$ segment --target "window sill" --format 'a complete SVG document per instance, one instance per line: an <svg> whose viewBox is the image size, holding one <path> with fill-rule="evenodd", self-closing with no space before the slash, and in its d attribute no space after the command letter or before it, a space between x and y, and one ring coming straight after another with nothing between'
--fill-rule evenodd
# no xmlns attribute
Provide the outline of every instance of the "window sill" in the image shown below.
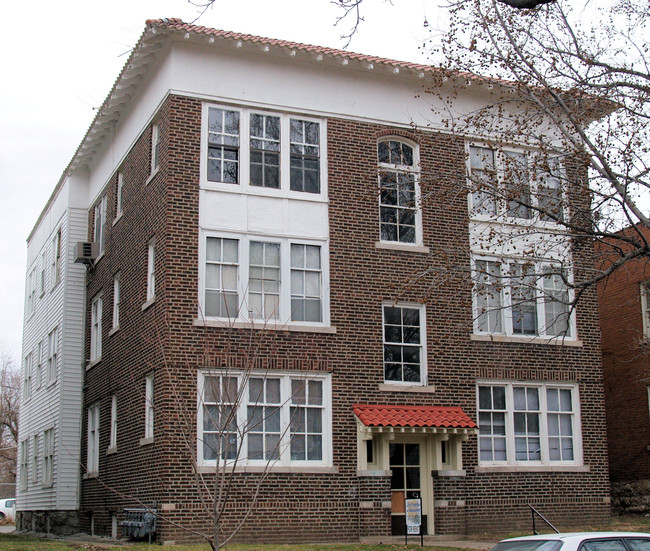
<svg viewBox="0 0 650 551"><path fill-rule="evenodd" d="M158 173L160 169L160 166L157 166L155 170L151 172L151 173L145 182L145 186L148 186L149 184L154 178Z"/></svg>
<svg viewBox="0 0 650 551"><path fill-rule="evenodd" d="M115 218L112 223L113 226L115 226L122 217L123 216L123 212L120 212Z"/></svg>
<svg viewBox="0 0 650 551"><path fill-rule="evenodd" d="M336 334L336 327L332 326L305 325L291 324L282 324L278 322L249 321L235 320L223 320L194 318L193 322L193 326L205 327L209 327L247 329L255 329L275 331L300 332Z"/></svg>
<svg viewBox="0 0 650 551"><path fill-rule="evenodd" d="M375 243L375 248L379 249L400 251L404 251L428 254L430 252L429 247L424 246L416 244L410 244L394 242L387 242L379 241Z"/></svg>
<svg viewBox="0 0 650 551"><path fill-rule="evenodd" d="M54 290L58 287L61 282L61 276L59 276L59 278L53 285L50 290L50 293L54 292Z"/></svg>
<svg viewBox="0 0 650 551"><path fill-rule="evenodd" d="M101 358L98 359L94 360L93 360L87 363L86 367L86 371L87 371L94 367L101 362Z"/></svg>
<svg viewBox="0 0 650 551"><path fill-rule="evenodd" d="M103 259L105 255L105 251L104 251L99 254L99 255L94 261L92 265L93 265L93 267L97 266L100 261L101 260Z"/></svg>
<svg viewBox="0 0 650 551"><path fill-rule="evenodd" d="M53 484L51 483L45 483L41 485L42 490L43 489L49 489L53 488Z"/></svg>
<svg viewBox="0 0 650 551"><path fill-rule="evenodd" d="M567 222L557 222L549 220L540 220L533 217L529 218L520 218L507 216L501 213L496 215L474 214L470 213L469 218L471 223L485 223L500 224L506 226L548 228L556 229L565 226Z"/></svg>
<svg viewBox="0 0 650 551"><path fill-rule="evenodd" d="M155 303L155 296L148 300L141 306L141 310L144 311L146 310Z"/></svg>
<svg viewBox="0 0 650 551"><path fill-rule="evenodd" d="M475 467L475 473L524 473L547 472L574 472L579 473L590 472L590 467L587 465L547 465L525 466L514 466L509 465L505 466L479 466Z"/></svg>
<svg viewBox="0 0 650 551"><path fill-rule="evenodd" d="M357 477L388 477L392 476L392 470L372 470L357 470Z"/></svg>
<svg viewBox="0 0 650 551"><path fill-rule="evenodd" d="M118 451L116 446L112 447L107 448L106 453L106 455L112 455L116 453Z"/></svg>
<svg viewBox="0 0 650 551"><path fill-rule="evenodd" d="M113 335L119 331L120 327L119 325L115 327L114 327L109 331L108 335L109 337Z"/></svg>
<svg viewBox="0 0 650 551"><path fill-rule="evenodd" d="M198 467L198 471L203 474L212 473L217 471L222 472L249 473L264 473L311 474L339 474L339 467L297 466L274 466L269 464L260 466L239 466L235 467L229 466L202 466Z"/></svg>
<svg viewBox="0 0 650 551"><path fill-rule="evenodd" d="M474 341L487 342L516 343L542 344L556 346L579 347L583 347L583 342L579 340L573 340L568 338L542 337L505 335L489 334L477 334L475 333L470 335L470 339Z"/></svg>
<svg viewBox="0 0 650 551"><path fill-rule="evenodd" d="M146 437L148 438L144 438L140 439L139 444L140 446L144 446L149 445L154 443L154 437Z"/></svg>
<svg viewBox="0 0 650 551"><path fill-rule="evenodd" d="M442 470L433 470L432 475L439 478L450 477L465 477L467 473L466 474L466 470L440 469Z"/></svg>
<svg viewBox="0 0 650 551"><path fill-rule="evenodd" d="M436 388L432 385L427 386L419 385L406 385L383 383L379 383L379 391L394 392L400 392L423 393L434 393Z"/></svg>
<svg viewBox="0 0 650 551"><path fill-rule="evenodd" d="M85 480L90 479L94 479L99 478L99 473L96 471L92 471L94 472L88 472L83 474L82 478Z"/></svg>

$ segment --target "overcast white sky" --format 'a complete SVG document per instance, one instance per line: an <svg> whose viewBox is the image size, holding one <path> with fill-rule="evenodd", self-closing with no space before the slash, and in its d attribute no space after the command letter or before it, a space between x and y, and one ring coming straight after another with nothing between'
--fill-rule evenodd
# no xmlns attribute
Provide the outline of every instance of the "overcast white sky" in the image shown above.
<svg viewBox="0 0 650 551"><path fill-rule="evenodd" d="M21 350L26 250L26 239L51 192L71 158L95 113L93 109L101 104L149 18L179 17L188 22L196 18L198 11L185 0L113 0L106 2L87 0L33 0L27 3L9 2L3 5L3 30L0 34L0 50L2 54L2 84L0 93L0 346L12 355L19 366ZM345 44L339 37L350 26L333 27L340 10L327 0L217 0L215 8L204 14L198 23L210 27L338 48ZM349 50L396 59L427 63L427 57L419 48L427 34L423 24L426 18L432 29L443 25L444 11L436 10L437 0L394 0L392 5L384 0L365 0L365 19Z"/></svg>

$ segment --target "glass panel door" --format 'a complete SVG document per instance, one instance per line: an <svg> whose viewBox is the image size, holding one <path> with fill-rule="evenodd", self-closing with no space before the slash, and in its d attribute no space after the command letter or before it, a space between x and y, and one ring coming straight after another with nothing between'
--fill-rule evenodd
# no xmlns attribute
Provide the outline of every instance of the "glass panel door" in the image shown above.
<svg viewBox="0 0 650 551"><path fill-rule="evenodd" d="M391 485L391 507L392 535L404 535L406 531L405 510L405 500L422 498L421 483L421 470L420 445L416 443L389 443L390 468L392 472ZM422 515L422 529L426 535L427 516Z"/></svg>

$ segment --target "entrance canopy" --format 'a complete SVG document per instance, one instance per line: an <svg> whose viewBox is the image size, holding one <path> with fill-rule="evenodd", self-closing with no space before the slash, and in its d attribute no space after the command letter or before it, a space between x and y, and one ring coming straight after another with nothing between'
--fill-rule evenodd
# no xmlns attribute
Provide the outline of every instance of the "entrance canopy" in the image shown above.
<svg viewBox="0 0 650 551"><path fill-rule="evenodd" d="M353 411L360 422L365 428L365 432L381 433L388 432L437 433L448 434L473 434L477 432L477 425L461 408L455 407L426 406L388 405L353 405Z"/></svg>

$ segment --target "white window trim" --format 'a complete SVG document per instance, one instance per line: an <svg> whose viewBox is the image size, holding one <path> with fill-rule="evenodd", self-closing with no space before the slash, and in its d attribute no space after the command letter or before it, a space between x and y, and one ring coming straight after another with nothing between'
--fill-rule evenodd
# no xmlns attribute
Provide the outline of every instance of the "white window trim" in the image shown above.
<svg viewBox="0 0 650 551"><path fill-rule="evenodd" d="M45 430L43 434L43 444L44 448L43 453L43 486L51 486L53 482L54 464L55 443L54 440L54 428L52 427Z"/></svg>
<svg viewBox="0 0 650 551"><path fill-rule="evenodd" d="M120 313L121 295L120 297L121 289L121 272L119 272L114 275L113 280L113 310L112 327L112 331L119 329L120 323Z"/></svg>
<svg viewBox="0 0 650 551"><path fill-rule="evenodd" d="M32 462L31 477L33 482L38 482L38 474L39 452L39 435L35 433L32 437Z"/></svg>
<svg viewBox="0 0 650 551"><path fill-rule="evenodd" d="M147 440L154 438L154 421L155 417L154 400L154 374L150 374L145 377L145 423L144 438Z"/></svg>
<svg viewBox="0 0 650 551"><path fill-rule="evenodd" d="M496 216L488 214L474 213L473 208L471 190L468 194L468 211L472 220L483 221L497 221L513 224L557 227L560 223L550 220L541 220L538 212L533 207L531 218L524 218L507 216L507 207L501 193L503 188L504 174L504 166L503 157L504 153L523 153L528 158L536 153L535 150L516 146L500 147L489 142L473 141L465 141L466 171L470 188L472 187L471 176L470 147L479 147L493 150L495 154L495 167L497 175L497 212ZM529 184L532 206L536 206L538 194L537 190L539 179L534 175L529 173ZM566 188L562 185L561 194L563 208L562 213L564 221L569 219L566 204ZM565 175L564 168L561 164L561 172ZM565 176L561 182L566 182Z"/></svg>
<svg viewBox="0 0 650 551"><path fill-rule="evenodd" d="M308 327L330 327L329 245L327 241L296 239L284 237L262 236L243 234L230 234L218 232L202 232L199 248L200 261L199 280L199 310L198 315L201 320L222 320L226 323L238 322L262 324L269 329L297 326ZM212 317L205 314L205 296L206 246L208 237L238 240L238 282L237 286L239 311L237 317L229 318ZM280 243L280 296L279 319L250 319L248 315L248 291L250 242ZM300 245L312 245L320 247L321 253L321 296L322 322L298 321L290 320L291 308L291 244Z"/></svg>
<svg viewBox="0 0 650 551"><path fill-rule="evenodd" d="M117 445L117 432L118 428L117 407L117 397L114 393L111 397L111 411L110 432L109 449L116 449Z"/></svg>
<svg viewBox="0 0 650 551"><path fill-rule="evenodd" d="M382 240L381 235L381 218L379 221L379 234L377 245L380 248L387 245L393 245L397 247L406 249L423 247L422 198L421 199L420 176L421 171L420 160L420 149L419 144L409 139L396 135L387 135L380 138L377 142L377 148L380 142L395 141L401 142L411 147L413 151L413 167L409 167L404 165L392 165L389 163L379 163L377 159L378 173L383 169L414 174L415 196L415 212L416 216L415 239L414 243L408 243L397 241ZM380 205L380 199L378 199L378 205ZM428 252L428 250L419 252Z"/></svg>
<svg viewBox="0 0 650 551"><path fill-rule="evenodd" d="M323 201L327 200L327 134L326 119L297 113L290 113L257 109L253 107L216 104L207 102L203 104L202 123L200 180L202 188L215 190L275 197L289 197L295 199ZM208 138L208 114L210 108L214 108L240 112L239 155L239 165L238 184L215 182L208 181L207 168ZM278 189L250 185L250 114L274 116L280 118L280 185ZM289 145L290 141L289 124L291 118L319 124L320 193L313 193L290 190L290 164Z"/></svg>
<svg viewBox="0 0 650 551"><path fill-rule="evenodd" d="M23 366L23 391L22 396L24 401L29 401L31 397L32 391L32 373L33 353L31 352L25 356Z"/></svg>
<svg viewBox="0 0 650 551"><path fill-rule="evenodd" d="M244 438L239 456L236 462L238 468L255 467L270 471L286 469L288 467L303 468L308 472L310 468L317 469L333 467L332 422L332 387L331 374L323 373L288 371L252 371L248 372L214 369L216 370L199 370L198 375L197 410L197 457L199 467L231 467L235 460L204 460L203 455L203 438L202 434L203 420L203 397L205 378L211 376L237 377L239 389L243 381L247 388L238 393L240 397L237 415L237 427L245 427L247 419L248 380L252 377L281 379L281 431L280 458L276 460L248 460L247 455L248 451L246 438ZM290 421L289 408L291 404L291 378L295 379L318 380L322 382L323 415L322 420L322 461L290 460Z"/></svg>
<svg viewBox="0 0 650 551"><path fill-rule="evenodd" d="M61 273L62 265L61 267L62 255L62 229L59 227L55 233L54 237L52 241L51 277L51 289L54 289L61 279Z"/></svg>
<svg viewBox="0 0 650 551"><path fill-rule="evenodd" d="M147 304L155 299L155 275L156 253L156 239L154 238L149 241L147 248L147 293L146 291Z"/></svg>
<svg viewBox="0 0 650 551"><path fill-rule="evenodd" d="M48 348L47 352L48 356L47 360L46 381L49 384L56 380L58 368L58 359L59 355L58 350L58 342L59 338L58 331L58 327L55 327L48 335Z"/></svg>
<svg viewBox="0 0 650 551"><path fill-rule="evenodd" d="M116 201L116 214L114 222L118 220L122 216L123 212L123 187L124 183L123 178L123 173L119 171L117 178Z"/></svg>
<svg viewBox="0 0 650 551"><path fill-rule="evenodd" d="M650 310L649 306L650 296L650 281L645 281L640 283L640 288L641 310L642 314L643 334L644 338L650 339Z"/></svg>
<svg viewBox="0 0 650 551"><path fill-rule="evenodd" d="M524 381L478 380L476 387L477 418L480 412L479 405L479 386L506 386L506 413L505 417L506 437L506 461L484 461L480 459L480 431L477 439L478 467L532 467L574 467L583 465L583 459L581 411L581 405L578 384L546 383L536 383ZM513 386L535 388L539 389L540 411L540 427L541 461L516 461L515 456ZM574 447L574 459L570 461L552 461L548 459L548 441L546 393L546 389L566 389L571 391L573 418L572 426Z"/></svg>
<svg viewBox="0 0 650 551"><path fill-rule="evenodd" d="M94 242L99 243L99 250L98 259L105 253L106 235L106 230L107 226L106 222L107 210L107 195L104 194L94 209L93 238ZM100 224L97 224L98 217Z"/></svg>
<svg viewBox="0 0 650 551"><path fill-rule="evenodd" d="M102 355L102 334L103 306L102 293L100 293L92 299L91 306L91 328L90 351L90 363L100 362Z"/></svg>
<svg viewBox="0 0 650 551"><path fill-rule="evenodd" d="M381 309L382 353L382 379L384 385L394 385L398 387L426 387L428 383L427 358L426 325L426 305L406 302L383 302ZM416 309L419 311L420 327L420 382L406 381L399 381L387 380L385 377L384 359L384 345L392 343L386 343L385 338L385 322L384 307L390 307Z"/></svg>
<svg viewBox="0 0 650 551"><path fill-rule="evenodd" d="M97 473L99 470L99 447L100 425L100 403L95 403L88 408L87 417L88 430L87 453L87 462L86 469L88 473Z"/></svg>
<svg viewBox="0 0 650 551"><path fill-rule="evenodd" d="M503 336L513 339L519 339L527 341L534 340L578 342L575 310L571 311L569 317L569 335L548 335L544 332L546 328L543 280L542 270L546 267L551 266L556 269L559 263L553 260L517 258L513 257L495 257L486 255L472 254L471 260L472 264L473 326L474 335L481 336L494 335ZM511 264L534 264L537 276L536 287L537 291L536 300L537 325L538 329L537 334L523 334L513 333L510 286L506 284L507 279L502 268L502 276L504 280L504 285L500 292L500 309L502 332L479 331L478 322L479 314L476 287L477 276L476 261L498 262L503 268ZM569 282L573 283L573 269L565 268ZM569 303L574 299L574 293L572 287L567 287Z"/></svg>
<svg viewBox="0 0 650 551"><path fill-rule="evenodd" d="M20 442L20 450L19 477L19 487L23 490L27 490L28 480L28 439L25 439Z"/></svg>
<svg viewBox="0 0 650 551"><path fill-rule="evenodd" d="M152 124L151 139L151 153L150 174L150 178L159 171L160 163L160 129L159 124L155 123L156 124Z"/></svg>

